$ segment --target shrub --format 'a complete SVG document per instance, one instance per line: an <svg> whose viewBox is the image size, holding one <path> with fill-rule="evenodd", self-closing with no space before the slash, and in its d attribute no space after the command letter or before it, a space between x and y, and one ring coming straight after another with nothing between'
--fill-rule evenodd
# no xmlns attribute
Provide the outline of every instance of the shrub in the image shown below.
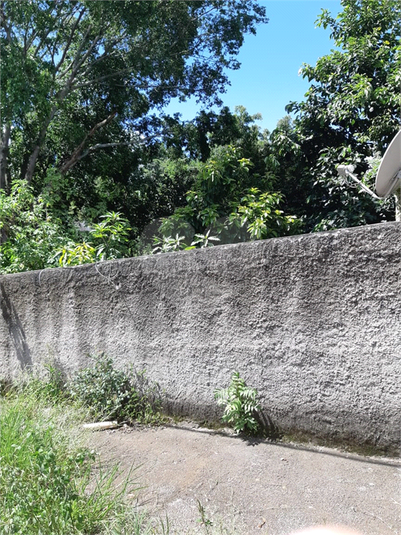
<svg viewBox="0 0 401 535"><path fill-rule="evenodd" d="M95 362L94 366L86 368L78 372L69 384L69 391L72 398L89 407L94 417L100 420L110 419L130 423L137 421L144 423L152 423L160 419L161 403L157 385L151 385L147 379L144 372L139 373L122 371L115 368L112 359L102 354L94 358Z"/></svg>

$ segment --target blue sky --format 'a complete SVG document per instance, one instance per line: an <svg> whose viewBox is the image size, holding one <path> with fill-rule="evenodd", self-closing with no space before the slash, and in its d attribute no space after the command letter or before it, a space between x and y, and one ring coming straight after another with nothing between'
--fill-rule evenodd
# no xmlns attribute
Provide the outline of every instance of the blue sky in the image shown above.
<svg viewBox="0 0 401 535"><path fill-rule="evenodd" d="M273 129L279 119L285 115L285 106L291 101L301 101L310 84L297 73L303 63L315 64L318 58L329 53L334 46L329 29L315 28L315 22L323 7L336 16L342 9L340 0L260 0L260 4L264 5L270 20L267 25L259 26L256 36L248 35L238 58L242 65L240 69L229 73L231 85L222 97L224 104L234 110L235 106L244 105L250 114L261 113L264 119L259 123L263 128ZM194 100L186 103L172 102L166 111L170 113L180 112L184 120L192 119L200 108Z"/></svg>

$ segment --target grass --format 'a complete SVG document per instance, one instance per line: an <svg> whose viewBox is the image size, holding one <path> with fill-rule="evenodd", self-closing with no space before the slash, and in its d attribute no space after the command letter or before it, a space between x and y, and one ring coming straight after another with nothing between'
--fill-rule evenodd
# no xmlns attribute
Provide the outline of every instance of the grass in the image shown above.
<svg viewBox="0 0 401 535"><path fill-rule="evenodd" d="M125 496L133 493L131 475L127 476L121 485L116 483L122 479L118 465L103 469L95 453L85 446L86 437L81 424L94 415L93 408L75 402L60 373L53 366L48 366L44 378L31 374L16 385L1 383L0 402L0 535L172 535L177 532L171 528L168 518L163 519L153 518L131 506ZM226 535L231 532L222 525L211 521L204 508L199 502L199 529L186 530L185 534ZM145 421L157 419L159 413L151 406L140 404L147 410L138 413ZM83 385L90 385L86 378ZM147 383L144 390L149 391Z"/></svg>
<svg viewBox="0 0 401 535"><path fill-rule="evenodd" d="M98 467L95 477L94 465L97 460L94 453L84 446L84 438L80 428L88 412L66 400L61 390L57 389L55 384L34 379L5 393L0 398L0 533L4 535L83 535L120 534L113 527L123 523L132 534L143 532L138 523L143 524L143 518L134 515L124 504L124 499L129 483L128 479L121 487L116 487L115 482L118 475L118 465L106 470Z"/></svg>

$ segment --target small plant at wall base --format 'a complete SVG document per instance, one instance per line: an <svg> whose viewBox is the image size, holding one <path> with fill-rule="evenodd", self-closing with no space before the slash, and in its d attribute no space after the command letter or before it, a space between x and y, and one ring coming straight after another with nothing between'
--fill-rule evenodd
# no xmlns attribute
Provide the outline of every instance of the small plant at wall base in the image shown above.
<svg viewBox="0 0 401 535"><path fill-rule="evenodd" d="M139 373L117 370L114 366L113 360L103 354L94 358L94 366L83 369L77 373L69 385L69 391L72 398L89 407L95 418L100 421L110 419L132 423L136 421L143 423L155 423L161 420L161 403L157 385L151 385L143 372Z"/></svg>
<svg viewBox="0 0 401 535"><path fill-rule="evenodd" d="M40 372L37 370L30 370L26 375L21 377L21 381L20 388L22 391L52 403L62 402L67 400L69 395L66 385L66 381L63 371L54 363L50 362L46 362L40 365Z"/></svg>
<svg viewBox="0 0 401 535"><path fill-rule="evenodd" d="M214 397L218 404L225 407L222 420L233 426L234 430L238 433L245 433L251 435L255 435L261 433L261 427L256 417L257 411L261 411L261 407L258 401L256 389L248 387L237 371L232 374L231 382L228 388L215 391Z"/></svg>

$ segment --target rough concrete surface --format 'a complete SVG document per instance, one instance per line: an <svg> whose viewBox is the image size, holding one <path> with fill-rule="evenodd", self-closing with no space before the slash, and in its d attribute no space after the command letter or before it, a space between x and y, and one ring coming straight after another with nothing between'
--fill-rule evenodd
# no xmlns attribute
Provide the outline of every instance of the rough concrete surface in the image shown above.
<svg viewBox="0 0 401 535"><path fill-rule="evenodd" d="M247 441L228 433L217 432L197 427L189 423L182 423L177 426L148 429L132 429L98 432L89 435L89 444L96 448L104 462L121 463L122 473L126 476L131 468L134 485L142 487L138 493L129 494L131 503L160 521L169 520L171 534L203 533L204 535L222 533L229 535L287 535L293 531L315 525L341 524L357 530L364 535L401 535L401 460L395 459L363 457L337 450L306 445L286 444L272 444L265 441Z"/></svg>
<svg viewBox="0 0 401 535"><path fill-rule="evenodd" d="M166 406L176 412L203 419L215 419L220 414L213 398L214 390L228 385L231 374L236 370L259 391L265 412L283 431L307 433L332 440L366 443L399 451L401 435L401 338L400 334L401 292L400 270L401 223L388 223L309 235L304 235L184 252L128 259L70 268L38 271L0 277L0 376L11 376L22 368L53 358L67 373L89 364L88 354L104 351L122 367L131 364L138 369L145 369L150 379L158 382L165 393Z"/></svg>

